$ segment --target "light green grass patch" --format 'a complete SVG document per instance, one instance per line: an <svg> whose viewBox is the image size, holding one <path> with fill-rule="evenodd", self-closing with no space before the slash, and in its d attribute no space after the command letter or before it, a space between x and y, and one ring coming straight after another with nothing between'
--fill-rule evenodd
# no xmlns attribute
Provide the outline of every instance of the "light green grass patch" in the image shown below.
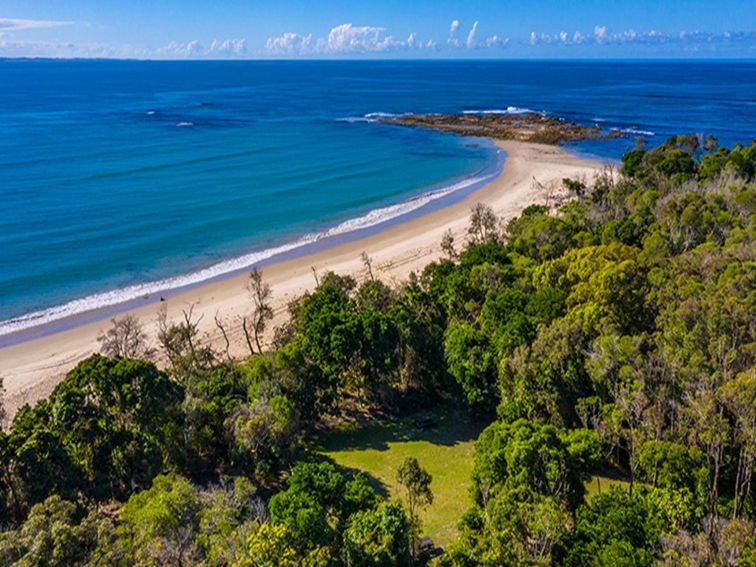
<svg viewBox="0 0 756 567"><path fill-rule="evenodd" d="M434 495L433 504L420 512L424 533L430 536L437 545L447 545L457 537L457 524L471 504L469 493L473 463L474 442L483 427L464 414L454 413L427 412L419 415L431 415L439 424L432 429L421 430L414 426L415 416L388 422L373 423L359 426L349 425L327 434L316 440L316 450L333 460L338 466L363 472L386 497L402 499L406 504L406 495L396 481L397 469L407 456L415 457L432 476L431 488Z"/></svg>
<svg viewBox="0 0 756 567"><path fill-rule="evenodd" d="M598 475L585 482L586 493L585 498L586 502L589 502L595 495L609 491L611 487L615 486L625 490L629 490L629 482L625 480Z"/></svg>

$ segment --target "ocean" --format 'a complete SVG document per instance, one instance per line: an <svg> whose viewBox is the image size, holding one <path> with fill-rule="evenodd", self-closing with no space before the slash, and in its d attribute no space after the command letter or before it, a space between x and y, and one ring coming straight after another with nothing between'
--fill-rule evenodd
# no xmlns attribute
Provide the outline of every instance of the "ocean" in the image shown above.
<svg viewBox="0 0 756 567"><path fill-rule="evenodd" d="M464 195L496 174L503 158L489 141L375 123L381 115L434 112L519 112L530 109L627 133L625 138L571 145L569 150L615 160L642 135L650 146L677 132L715 135L723 144L748 143L756 134L756 62L369 61L183 62L0 60L0 335L129 300L150 297L241 270L277 255L381 226Z"/></svg>

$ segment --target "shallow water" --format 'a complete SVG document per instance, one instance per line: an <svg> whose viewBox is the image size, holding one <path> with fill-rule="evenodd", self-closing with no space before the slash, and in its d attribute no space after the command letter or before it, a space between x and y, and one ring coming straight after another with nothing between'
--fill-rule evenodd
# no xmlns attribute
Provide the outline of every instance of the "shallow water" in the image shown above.
<svg viewBox="0 0 756 567"><path fill-rule="evenodd" d="M756 63L404 62L145 62L123 61L0 61L0 300L0 321L35 312L34 323L156 290L202 279L249 264L292 242L310 241L326 232L344 232L394 217L428 200L490 174L497 155L489 143L426 131L375 124L376 113L540 110L580 122L629 131L625 139L577 144L576 150L616 158L642 133L653 143L673 133L692 132L716 135L723 143L748 142L756 133ZM0 323L1 334L33 320Z"/></svg>

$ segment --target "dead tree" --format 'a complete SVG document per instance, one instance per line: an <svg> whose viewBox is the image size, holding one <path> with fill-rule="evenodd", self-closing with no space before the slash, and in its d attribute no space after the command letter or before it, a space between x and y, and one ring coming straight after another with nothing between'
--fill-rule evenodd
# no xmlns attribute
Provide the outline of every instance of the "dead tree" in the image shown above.
<svg viewBox="0 0 756 567"><path fill-rule="evenodd" d="M6 416L6 412L4 406L4 397L5 391L3 383L3 379L0 375L0 430L4 424Z"/></svg>
<svg viewBox="0 0 756 567"><path fill-rule="evenodd" d="M446 255L450 261L454 261L458 256L454 243L454 236L451 229L447 229L444 233L442 237L440 245L442 250Z"/></svg>
<svg viewBox="0 0 756 567"><path fill-rule="evenodd" d="M230 354L230 341L222 319L220 317L218 312L216 312L214 319L215 324L221 333L225 343L225 347L224 349L226 356L227 360L231 360L232 358Z"/></svg>
<svg viewBox="0 0 756 567"><path fill-rule="evenodd" d="M100 347L101 353L112 357L119 356L127 358L149 358L154 354L154 350L150 345L139 320L136 316L129 314L119 319L115 318L111 319L111 327L97 337Z"/></svg>
<svg viewBox="0 0 756 567"><path fill-rule="evenodd" d="M194 305L190 306L188 310L182 310L183 321L177 324L169 323L167 317L167 306L163 304L158 313L158 339L172 367L177 379L182 380L194 372L208 368L213 362L215 355L210 347L199 343L199 326L204 316L195 318L193 313Z"/></svg>
<svg viewBox="0 0 756 567"><path fill-rule="evenodd" d="M242 326L249 349L251 354L256 354L252 344L252 338L254 338L254 342L257 349L257 353L262 354L262 337L269 321L271 320L274 314L269 302L271 294L271 289L269 285L263 281L263 275L261 269L255 268L250 272L250 278L248 283L248 287L253 301L253 311L251 317L251 334L247 321L247 317L243 317L242 322Z"/></svg>
<svg viewBox="0 0 756 567"><path fill-rule="evenodd" d="M472 207L468 232L470 239L473 244L480 244L498 242L500 236L498 230L499 220L492 208L484 203L477 203Z"/></svg>
<svg viewBox="0 0 756 567"><path fill-rule="evenodd" d="M373 260L364 250L361 254L360 258L368 273L368 275L371 281L375 281L375 280L372 268Z"/></svg>

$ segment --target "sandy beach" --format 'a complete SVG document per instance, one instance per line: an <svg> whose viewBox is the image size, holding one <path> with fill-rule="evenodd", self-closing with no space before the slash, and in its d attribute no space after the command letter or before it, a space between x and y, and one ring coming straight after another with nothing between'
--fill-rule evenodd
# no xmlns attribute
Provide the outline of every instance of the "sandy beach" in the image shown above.
<svg viewBox="0 0 756 567"><path fill-rule="evenodd" d="M313 270L320 274L331 271L364 279L366 272L360 257L365 251L373 261L373 272L387 283L398 285L413 271L419 272L427 264L441 256L440 243L443 232L451 228L458 248L464 241L471 207L478 202L489 204L506 221L531 204L549 202L564 196L560 181L566 177L584 177L590 180L601 163L571 155L554 146L508 141L496 143L508 154L503 170L493 181L456 203L389 227L371 236L343 243L306 255L269 264L263 268L264 279L271 285L275 315L271 329L285 321L288 302L316 286ZM110 325L110 317L103 315L103 319L0 349L0 375L4 379L6 409L10 418L24 403L32 403L48 395L54 387L76 363L99 350L98 335ZM186 290L171 296L166 302L169 319L177 319L192 306L195 317L202 317L200 327L207 340L220 347L224 342L215 324L216 315L224 321L232 344L231 355L241 356L248 352L240 327L241 315L250 312L251 303L246 286L248 275L241 274ZM157 329L157 313L161 303L157 302L129 311L137 316L154 342Z"/></svg>

